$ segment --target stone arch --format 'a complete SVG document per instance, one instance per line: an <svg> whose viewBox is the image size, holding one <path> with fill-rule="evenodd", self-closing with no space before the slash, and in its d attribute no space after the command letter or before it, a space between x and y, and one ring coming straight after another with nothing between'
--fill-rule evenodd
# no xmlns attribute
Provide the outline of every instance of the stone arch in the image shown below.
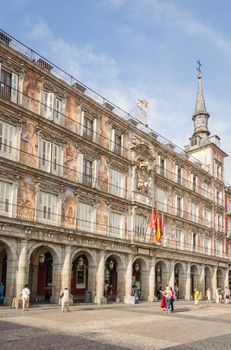
<svg viewBox="0 0 231 350"><path fill-rule="evenodd" d="M225 275L224 271L220 268L217 268L216 276L217 282L217 288L221 288L224 289Z"/></svg>
<svg viewBox="0 0 231 350"><path fill-rule="evenodd" d="M182 299L185 297L186 289L186 277L184 265L182 262L178 261L176 261L174 265L174 287L177 299Z"/></svg>
<svg viewBox="0 0 231 350"><path fill-rule="evenodd" d="M190 294L193 299L194 291L197 288L199 288L200 271L199 267L195 264L194 263L190 265Z"/></svg>
<svg viewBox="0 0 231 350"><path fill-rule="evenodd" d="M155 264L155 294L157 297L161 297L160 296L158 292L159 289L164 290L166 285L168 285L169 281L168 271L168 267L166 261L162 259L157 259L157 260Z"/></svg>
<svg viewBox="0 0 231 350"><path fill-rule="evenodd" d="M61 248L49 243L45 242L39 242L32 245L29 249L27 258L29 267L28 275L29 284L31 288L31 297L32 301L37 302L42 302L46 301L57 302L60 293L61 287L61 259L62 253Z"/></svg>
<svg viewBox="0 0 231 350"><path fill-rule="evenodd" d="M96 259L96 254L88 249L82 248L78 248L73 251L71 255L71 293L73 296L73 302L90 302L95 295L96 275L97 262Z"/></svg>
<svg viewBox="0 0 231 350"><path fill-rule="evenodd" d="M117 296L121 299L123 298L125 289L124 283L125 263L125 256L119 253L115 252L108 252L105 256L105 266L104 273L105 271L104 284L104 289L105 297L109 300L114 302ZM113 262L113 266L112 268L112 263L109 262Z"/></svg>
<svg viewBox="0 0 231 350"><path fill-rule="evenodd" d="M18 262L18 258L16 250L15 242L11 240L7 240L1 236L0 241L0 279L4 285L4 304L9 305L7 304L11 304L12 298L15 296L16 292L15 287L16 285L15 280L16 282L16 271Z"/></svg>
<svg viewBox="0 0 231 350"><path fill-rule="evenodd" d="M132 269L132 285L136 287L138 289L141 301L142 300L148 300L149 284L149 280L150 262L145 257L138 255L133 258Z"/></svg>

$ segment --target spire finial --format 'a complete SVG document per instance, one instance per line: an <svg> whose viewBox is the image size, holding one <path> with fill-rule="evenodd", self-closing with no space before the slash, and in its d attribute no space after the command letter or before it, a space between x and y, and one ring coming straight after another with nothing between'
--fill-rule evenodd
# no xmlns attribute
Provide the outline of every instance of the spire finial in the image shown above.
<svg viewBox="0 0 231 350"><path fill-rule="evenodd" d="M197 62L198 66L197 67L198 75L198 79L201 79L202 77L202 73L201 69L202 65L200 61L200 60L195 61Z"/></svg>

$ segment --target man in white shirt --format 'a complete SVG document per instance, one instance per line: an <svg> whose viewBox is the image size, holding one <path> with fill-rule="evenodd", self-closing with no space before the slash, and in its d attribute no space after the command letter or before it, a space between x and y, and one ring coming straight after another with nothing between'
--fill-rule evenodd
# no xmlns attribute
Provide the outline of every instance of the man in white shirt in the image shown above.
<svg viewBox="0 0 231 350"><path fill-rule="evenodd" d="M22 301L23 311L28 311L29 305L30 293L30 289L28 288L28 284L26 284L22 291Z"/></svg>
<svg viewBox="0 0 231 350"><path fill-rule="evenodd" d="M61 311L64 312L65 307L67 311L70 311L69 307L70 293L68 289L69 288L64 288L64 290L60 293L61 301Z"/></svg>

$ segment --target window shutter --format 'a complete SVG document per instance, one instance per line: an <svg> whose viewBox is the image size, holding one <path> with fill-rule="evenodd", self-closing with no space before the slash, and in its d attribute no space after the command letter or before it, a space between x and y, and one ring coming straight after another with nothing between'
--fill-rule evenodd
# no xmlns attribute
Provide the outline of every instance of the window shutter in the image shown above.
<svg viewBox="0 0 231 350"><path fill-rule="evenodd" d="M97 134L98 136L97 131L97 121L96 117L93 121L93 142L97 142Z"/></svg>
<svg viewBox="0 0 231 350"><path fill-rule="evenodd" d="M115 146L115 131L116 130L112 129L111 136L111 150L113 153ZM105 136L104 134L103 136Z"/></svg>
<svg viewBox="0 0 231 350"><path fill-rule="evenodd" d="M43 216L42 213L43 215L43 192L39 192L38 194L37 201L37 210L36 212L38 221L39 220L41 220Z"/></svg>
<svg viewBox="0 0 231 350"><path fill-rule="evenodd" d="M18 94L18 104L22 105L23 93L23 82L24 78L22 74L19 75L19 76L18 91L19 89Z"/></svg>
<svg viewBox="0 0 231 350"><path fill-rule="evenodd" d="M13 159L13 157L16 153L16 149L14 148L15 144L14 140L15 138L15 128L13 126L9 125L9 129L8 142L8 150L9 158L12 159Z"/></svg>
<svg viewBox="0 0 231 350"><path fill-rule="evenodd" d="M18 75L14 73L12 73L11 82L11 101L15 103L19 102L18 101Z"/></svg>
<svg viewBox="0 0 231 350"><path fill-rule="evenodd" d="M77 175L78 182L82 183L83 179L83 154L79 154L78 157L78 175L77 173L78 177Z"/></svg>
<svg viewBox="0 0 231 350"><path fill-rule="evenodd" d="M60 165L60 146L59 146L55 144L53 144L52 151L52 173L56 175L59 175Z"/></svg>
<svg viewBox="0 0 231 350"><path fill-rule="evenodd" d="M54 108L54 94L52 93L48 93L48 106L47 111L46 118L50 120L53 120Z"/></svg>
<svg viewBox="0 0 231 350"><path fill-rule="evenodd" d="M53 224L57 224L58 220L57 209L57 196L55 195L50 195L51 197L51 219Z"/></svg>
<svg viewBox="0 0 231 350"><path fill-rule="evenodd" d="M92 163L92 186L96 188L97 186L97 179L98 167L97 160L94 160Z"/></svg>
<svg viewBox="0 0 231 350"><path fill-rule="evenodd" d="M124 142L124 135L121 135L121 155L124 156L125 155Z"/></svg>
<svg viewBox="0 0 231 350"><path fill-rule="evenodd" d="M3 143L4 143L3 136L3 129L4 125L0 120L0 155L4 154L3 153L3 146L4 148Z"/></svg>
<svg viewBox="0 0 231 350"><path fill-rule="evenodd" d="M84 121L84 111L81 110L80 114L80 118L79 122L80 130L79 128L80 132L80 135L83 136Z"/></svg>
<svg viewBox="0 0 231 350"><path fill-rule="evenodd" d="M60 121L60 125L64 126L65 124L65 114L66 100L62 100L61 103L61 110Z"/></svg>

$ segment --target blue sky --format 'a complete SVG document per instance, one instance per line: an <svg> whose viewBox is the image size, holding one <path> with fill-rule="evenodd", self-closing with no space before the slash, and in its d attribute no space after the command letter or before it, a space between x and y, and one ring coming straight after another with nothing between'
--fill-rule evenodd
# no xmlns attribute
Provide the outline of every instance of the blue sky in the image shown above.
<svg viewBox="0 0 231 350"><path fill-rule="evenodd" d="M203 86L207 110L210 114L209 125L210 133L221 136L221 146L226 153L231 154L231 143L229 139L231 132L231 106L230 102L231 82L231 31L230 22L231 2L227 0L190 0L72 0L60 1L36 0L0 0L1 9L0 16L1 28L72 74L78 79L127 111L131 113L137 98L144 97L149 101L148 123L151 128L183 148L194 131L191 118L194 112L197 83L196 60L200 59L203 65ZM226 182L231 183L231 158L226 160Z"/></svg>

